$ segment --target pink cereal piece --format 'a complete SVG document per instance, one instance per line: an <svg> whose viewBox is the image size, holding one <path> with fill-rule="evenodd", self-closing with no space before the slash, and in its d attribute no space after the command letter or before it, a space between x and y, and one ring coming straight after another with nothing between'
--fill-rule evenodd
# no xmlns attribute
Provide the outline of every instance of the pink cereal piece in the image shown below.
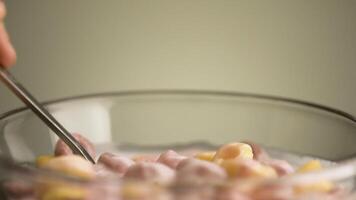
<svg viewBox="0 0 356 200"><path fill-rule="evenodd" d="M145 181L157 183L162 184L168 184L172 182L175 178L175 171L165 165L160 163L148 162L140 162L135 164L130 167L129 168L124 176L125 179L134 180Z"/></svg>
<svg viewBox="0 0 356 200"><path fill-rule="evenodd" d="M307 192L303 194L296 195L296 198L292 200L295 200L336 200L351 200L356 199L356 195L350 196L349 197L349 193L344 189L340 187L336 187L331 190L332 191L326 192Z"/></svg>
<svg viewBox="0 0 356 200"><path fill-rule="evenodd" d="M202 184L212 182L218 182L226 179L227 175L224 169L214 163L209 162L207 161L190 158L191 159L186 159L179 163L177 167L177 181L181 183L187 183Z"/></svg>
<svg viewBox="0 0 356 200"><path fill-rule="evenodd" d="M116 173L122 175L128 170L128 168L134 164L135 164L135 162L129 158L122 156L115 155L110 153L102 153L98 160L98 164L101 164L111 171Z"/></svg>
<svg viewBox="0 0 356 200"><path fill-rule="evenodd" d="M132 160L136 162L156 162L158 158L158 155L152 154L148 154L146 155L138 155L133 157Z"/></svg>
<svg viewBox="0 0 356 200"><path fill-rule="evenodd" d="M157 162L164 164L172 168L173 169L175 169L179 163L183 160L187 159L187 157L180 155L174 151L173 150L169 150L166 152L161 154L158 159Z"/></svg>
<svg viewBox="0 0 356 200"><path fill-rule="evenodd" d="M254 200L267 200L265 199L272 200L290 200L294 199L295 195L293 191L292 187L286 185L280 184L264 184L266 185L261 185L254 190L251 194Z"/></svg>
<svg viewBox="0 0 356 200"><path fill-rule="evenodd" d="M195 155L204 151L208 151L207 150L199 149L191 148L193 149L186 149L179 151L180 155L187 157L194 157Z"/></svg>
<svg viewBox="0 0 356 200"><path fill-rule="evenodd" d="M96 153L94 145L86 138L80 134L76 133L72 133L73 137L77 139L80 144L84 147L93 158L95 158ZM65 142L60 139L59 139L56 144L55 147L55 156L70 155L74 154L73 153L73 152L65 143Z"/></svg>
<svg viewBox="0 0 356 200"><path fill-rule="evenodd" d="M80 199L83 200L119 200L121 187L120 188L120 184L117 182L110 182L110 184L106 183L102 184L100 182L98 183L93 182L93 183L89 185L87 189L88 193L85 199Z"/></svg>
<svg viewBox="0 0 356 200"><path fill-rule="evenodd" d="M96 177L109 177L115 174L115 173L110 170L104 165L100 163L96 163L94 166L94 170L96 175Z"/></svg>
<svg viewBox="0 0 356 200"><path fill-rule="evenodd" d="M288 162L283 160L271 159L270 157L264 149L263 149L257 144L250 142L245 142L243 143L249 144L252 148L254 156L254 160L260 161L261 163L269 166L275 169L278 175L278 176L282 176L290 174L294 172L295 170Z"/></svg>
<svg viewBox="0 0 356 200"><path fill-rule="evenodd" d="M210 187L185 187L184 189L180 191L176 191L175 198L177 200L218 200L214 197L216 196L214 188Z"/></svg>
<svg viewBox="0 0 356 200"><path fill-rule="evenodd" d="M335 199L342 199L346 198L347 194L348 196L347 190L346 190L339 186L335 186L330 192L327 193L332 197L335 197Z"/></svg>
<svg viewBox="0 0 356 200"><path fill-rule="evenodd" d="M4 182L2 186L7 195L11 197L16 199L29 198L33 197L34 193L34 188L32 184L21 180L14 180L12 181L8 181Z"/></svg>
<svg viewBox="0 0 356 200"><path fill-rule="evenodd" d="M251 198L246 194L245 194L239 190L238 189L236 186L223 186L219 188L217 188L216 195L216 200L251 200Z"/></svg>
<svg viewBox="0 0 356 200"><path fill-rule="evenodd" d="M274 159L271 159L267 160L261 161L262 163L271 167L274 168L278 175L279 176L283 176L294 173L295 171L295 170L287 161Z"/></svg>
<svg viewBox="0 0 356 200"><path fill-rule="evenodd" d="M300 195L296 196L293 200L342 200L351 200L355 199L355 197L349 198L345 196L344 197L340 196L336 196L328 194L329 193L315 192L310 192Z"/></svg>

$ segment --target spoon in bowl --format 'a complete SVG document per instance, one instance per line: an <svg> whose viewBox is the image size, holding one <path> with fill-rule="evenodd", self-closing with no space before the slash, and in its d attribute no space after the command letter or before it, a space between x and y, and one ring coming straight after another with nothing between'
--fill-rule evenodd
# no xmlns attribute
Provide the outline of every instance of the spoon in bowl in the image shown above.
<svg viewBox="0 0 356 200"><path fill-rule="evenodd" d="M74 153L80 155L95 165L95 161L86 150L57 120L29 93L14 77L9 71L4 68L5 67L0 66L0 78L16 96L28 106L47 126L61 139L67 144Z"/></svg>

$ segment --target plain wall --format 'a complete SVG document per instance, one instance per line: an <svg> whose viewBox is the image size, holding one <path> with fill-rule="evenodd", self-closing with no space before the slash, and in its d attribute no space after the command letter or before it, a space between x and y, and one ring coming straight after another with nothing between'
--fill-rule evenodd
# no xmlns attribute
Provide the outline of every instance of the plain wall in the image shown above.
<svg viewBox="0 0 356 200"><path fill-rule="evenodd" d="M41 101L81 94L132 89L177 88L227 90L268 94L296 98L336 107L356 115L356 0L303 0L239 1L185 0L177 1L157 0L153 1L85 0L63 0L59 1L37 0L11 0L6 2L8 9L6 23L13 42L18 52L18 62L12 71ZM0 113L22 105L1 83L0 88Z"/></svg>

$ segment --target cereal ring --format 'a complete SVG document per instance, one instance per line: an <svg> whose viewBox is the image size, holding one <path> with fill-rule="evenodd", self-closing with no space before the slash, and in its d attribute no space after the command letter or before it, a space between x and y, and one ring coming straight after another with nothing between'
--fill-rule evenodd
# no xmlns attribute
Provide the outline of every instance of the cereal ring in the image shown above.
<svg viewBox="0 0 356 200"><path fill-rule="evenodd" d="M295 171L294 169L287 161L274 159L268 159L270 160L265 160L260 163L262 163L271 167L277 172L278 176L283 176L294 173Z"/></svg>
<svg viewBox="0 0 356 200"><path fill-rule="evenodd" d="M129 158L122 156L115 155L110 153L105 153L101 154L98 160L98 164L102 164L103 165L110 170L116 173L123 175L131 165L135 164L135 162Z"/></svg>
<svg viewBox="0 0 356 200"><path fill-rule="evenodd" d="M187 159L187 157L180 155L174 151L173 150L169 150L166 152L161 154L158 159L157 162L164 164L172 168L173 169L175 169L179 163L183 160Z"/></svg>
<svg viewBox="0 0 356 200"><path fill-rule="evenodd" d="M255 143L247 141L248 142L243 142L251 146L253 153L253 159L260 161L263 160L269 159L269 155L268 154L265 150L261 148L261 146Z"/></svg>
<svg viewBox="0 0 356 200"><path fill-rule="evenodd" d="M94 177L95 175L95 171L93 166L92 163L86 160L80 156L74 155L69 155L65 156L62 156L54 158L50 160L42 166L44 168L60 172L65 174L68 175L85 179L90 179Z"/></svg>
<svg viewBox="0 0 356 200"><path fill-rule="evenodd" d="M20 199L24 198L31 197L34 195L34 189L32 184L30 183L19 180L13 180L11 181L7 181L2 184L2 187L7 196L8 196L15 199Z"/></svg>
<svg viewBox="0 0 356 200"><path fill-rule="evenodd" d="M96 153L94 145L86 138L80 134L76 133L73 134L73 136L88 152L94 159L96 154ZM55 147L55 156L70 155L74 154L73 153L73 151L67 145L63 140L59 139L56 144Z"/></svg>
<svg viewBox="0 0 356 200"><path fill-rule="evenodd" d="M216 153L213 160L215 161L220 160L225 160L239 158L248 159L252 159L253 157L253 152L251 146L247 144L243 143L229 143L231 144L226 144L220 147L218 151Z"/></svg>
<svg viewBox="0 0 356 200"><path fill-rule="evenodd" d="M273 168L268 166L263 165L257 161L256 160L240 159L232 159L228 160L223 160L220 164L226 171L230 177L251 178L273 178L277 177L277 174Z"/></svg>
<svg viewBox="0 0 356 200"><path fill-rule="evenodd" d="M151 182L162 184L168 184L172 182L174 180L175 176L175 171L165 165L160 163L146 162L141 162L135 164L128 168L127 172L124 176L125 179L134 180L146 181Z"/></svg>
<svg viewBox="0 0 356 200"><path fill-rule="evenodd" d="M222 168L214 163L207 161L195 159L190 158L192 159L185 159L184 161L180 162L178 166L177 167L177 182L182 183L186 183L203 184L209 182L218 182L226 179L227 175L223 168Z"/></svg>

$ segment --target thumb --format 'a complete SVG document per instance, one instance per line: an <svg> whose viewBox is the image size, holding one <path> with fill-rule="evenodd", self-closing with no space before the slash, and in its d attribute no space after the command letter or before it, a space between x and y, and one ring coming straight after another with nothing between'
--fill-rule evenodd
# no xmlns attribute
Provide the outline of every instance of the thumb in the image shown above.
<svg viewBox="0 0 356 200"><path fill-rule="evenodd" d="M8 67L16 63L16 54L15 50L12 45L9 39L6 29L4 25L3 20L6 14L6 10L5 6L3 2L0 2L0 64L4 66L4 67Z"/></svg>

